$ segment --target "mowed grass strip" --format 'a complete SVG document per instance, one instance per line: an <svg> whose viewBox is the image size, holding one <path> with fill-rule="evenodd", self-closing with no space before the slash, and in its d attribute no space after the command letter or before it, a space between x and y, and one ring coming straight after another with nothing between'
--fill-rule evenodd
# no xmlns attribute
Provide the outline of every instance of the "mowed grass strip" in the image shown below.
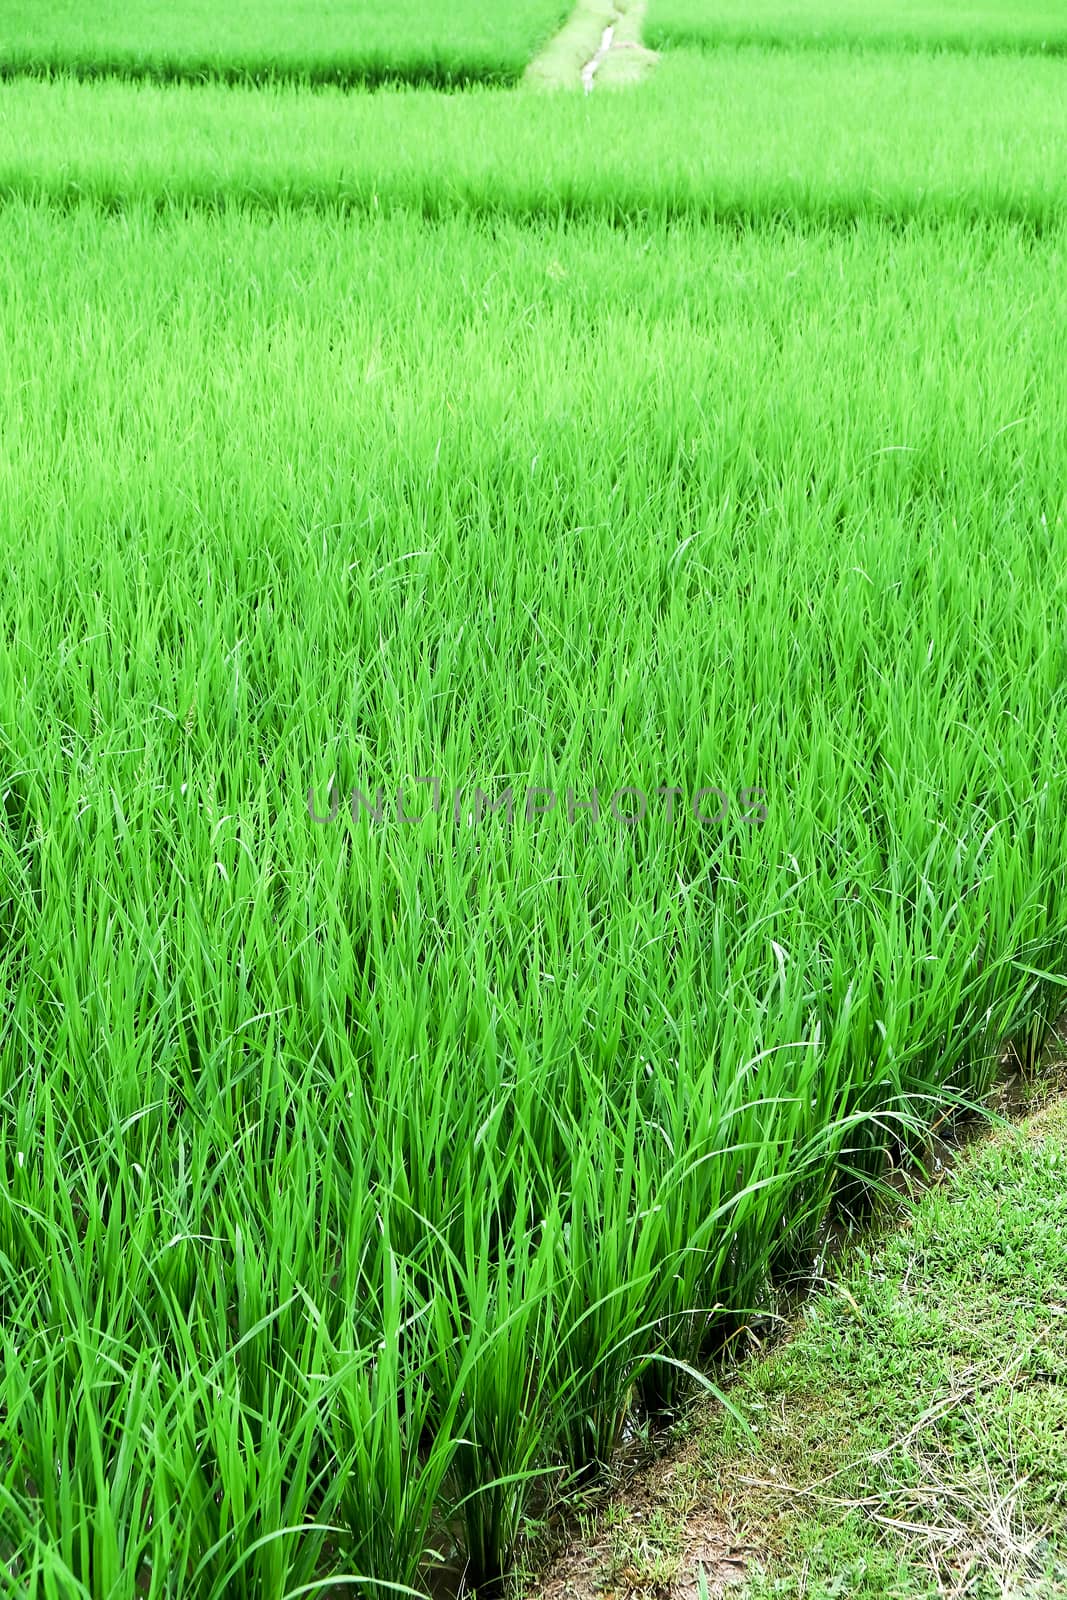
<svg viewBox="0 0 1067 1600"><path fill-rule="evenodd" d="M555 96L477 89L454 95L398 90L369 95L270 89L19 81L0 87L0 195L76 201L86 196L119 208L131 201L347 206L370 213L402 208L437 217L459 210L521 217L690 218L741 223L771 219L846 222L865 217L1015 218L1039 228L1056 225L1067 214L1067 62L833 53L788 55L746 48L709 56L683 52L663 60L634 102L629 95Z"/></svg>
<svg viewBox="0 0 1067 1600"><path fill-rule="evenodd" d="M1061 1176L1067 1156L1067 1102L1061 1098L1020 1127L1009 1125L978 1141L913 1206L885 1208L881 1241L829 1264L826 1285L811 1299L779 1348L738 1368L729 1392L738 1418L716 1407L694 1409L671 1459L603 1504L544 1585L532 1582L521 1590L525 1600L564 1593L572 1600L591 1600L623 1582L633 1593L696 1592L702 1570L710 1589L744 1600L923 1600L963 1590L978 1596L1061 1596L1067 1583L1067 1358L1061 1329L1067 1298L1067 1201ZM1062 1065L1051 1080L1062 1096Z"/></svg>
<svg viewBox="0 0 1067 1600"><path fill-rule="evenodd" d="M5 778L0 836L0 1343L0 1555L24 1593L277 1600L332 1573L379 1598L447 1559L484 1595L510 1564L528 1512L611 1454L628 1414L674 1403L779 1277L808 1259L832 1195L848 1203L923 1123L988 1085L1000 1039L1060 1006L1067 961L1067 701L1063 241L1003 225L714 236L697 227L526 227L280 211L273 217L9 204L1 210L0 707ZM648 815L629 827L610 808L623 786L645 792ZM350 791L382 787L383 821L349 813ZM727 797L720 822L698 821L691 798L711 785ZM527 818L528 785L556 789L555 809ZM475 817L474 785L518 808ZM762 826L737 797L750 784L766 790Z"/></svg>
<svg viewBox="0 0 1067 1600"><path fill-rule="evenodd" d="M647 28L649 42L656 48L699 45L709 47L753 43L785 48L854 46L865 50L873 45L902 48L975 52L1067 53L1067 7L1062 0L1038 0L1035 4L1014 0L896 0L890 7L878 0L740 0L651 0Z"/></svg>
<svg viewBox="0 0 1067 1600"><path fill-rule="evenodd" d="M702 1465L719 1483L758 1480L732 1509L764 1538L762 1570L752 1572L740 1600L792 1597L920 1600L966 1585L977 1595L1061 1596L1067 1587L1067 1362L1061 1325L1067 1303L1067 1201L1062 1178L1067 1155L1067 1105L1061 1100L1020 1130L1008 1128L970 1151L957 1171L923 1200L899 1233L843 1270L843 1283L811 1305L793 1344L747 1373L735 1399L757 1434L744 1440L730 1419L703 1442Z"/></svg>
<svg viewBox="0 0 1067 1600"><path fill-rule="evenodd" d="M398 80L447 86L472 81L512 82L568 15L568 0L505 0L490 6L471 0L392 0L385 7L366 0L268 0L254 5L250 0L177 0L134 0L131 5L102 0L88 7L66 0L0 0L0 76L64 72L91 79L109 74L173 81L209 79L230 82L300 79L305 82L362 85Z"/></svg>

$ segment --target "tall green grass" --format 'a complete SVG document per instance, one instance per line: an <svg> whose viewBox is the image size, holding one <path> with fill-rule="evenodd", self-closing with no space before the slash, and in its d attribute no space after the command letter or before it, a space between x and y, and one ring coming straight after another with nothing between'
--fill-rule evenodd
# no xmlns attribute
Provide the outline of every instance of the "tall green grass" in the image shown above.
<svg viewBox="0 0 1067 1600"><path fill-rule="evenodd" d="M889 6L882 0L714 0L651 0L647 33L653 47L738 45L753 43L789 49L846 45L979 52L1034 52L1067 55L1067 10L1060 0L959 0L896 0Z"/></svg>
<svg viewBox="0 0 1067 1600"><path fill-rule="evenodd" d="M567 0L508 0L490 6L469 0L427 5L426 0L390 0L387 6L364 0L284 0L222 0L177 0L94 1L91 7L65 0L0 0L0 76L64 72L91 79L110 74L167 81L220 80L224 82L298 80L308 83L363 85L399 80L445 86L474 81L512 82L568 14Z"/></svg>
<svg viewBox="0 0 1067 1600"><path fill-rule="evenodd" d="M531 1510L608 1457L633 1411L675 1402L779 1277L804 1265L833 1195L869 1181L930 1117L984 1090L1004 1034L1046 1014L1067 961L1065 538L1064 239L1003 225L711 233L652 221L621 230L286 210L216 216L128 203L116 214L11 201L1 209L0 722L5 780L0 838L0 1556L17 1591L54 1597L280 1600L339 1574L368 1597L423 1588L436 1561L492 1594ZM768 815L702 826L683 803L630 828L591 814L468 818L472 785L598 789L761 785ZM311 820L338 791L406 786L421 823ZM413 779L432 774L466 797L434 816Z"/></svg>
<svg viewBox="0 0 1067 1600"><path fill-rule="evenodd" d="M461 210L526 218L599 217L609 221L684 218L741 223L782 219L851 224L854 217L1011 218L1042 228L1060 224L1067 208L1067 63L1035 60L904 57L826 52L791 57L770 51L740 50L666 57L635 99L627 94L559 96L479 90L453 95L403 90L360 95L275 88L254 92L218 86L163 88L146 84L16 81L0 93L0 196L42 196L70 202L90 197L115 208L137 200L231 206L346 205L371 214L402 208L441 218Z"/></svg>

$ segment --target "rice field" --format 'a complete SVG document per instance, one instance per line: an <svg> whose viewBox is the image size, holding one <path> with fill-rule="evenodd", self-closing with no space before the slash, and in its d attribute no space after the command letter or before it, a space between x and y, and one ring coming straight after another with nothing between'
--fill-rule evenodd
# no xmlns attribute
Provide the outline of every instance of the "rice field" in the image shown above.
<svg viewBox="0 0 1067 1600"><path fill-rule="evenodd" d="M1011 219L1038 229L1060 225L1067 211L1067 162L1062 65L1057 61L823 52L797 54L741 47L703 56L683 51L665 57L635 100L628 94L553 95L473 89L456 95L390 88L366 95L265 88L16 80L0 95L0 195L67 203L87 198L121 211L131 200L268 210L283 206L338 206L377 216L396 209L436 218L464 212L521 219L690 220L733 225L816 223L850 227L857 218Z"/></svg>
<svg viewBox="0 0 1067 1600"><path fill-rule="evenodd" d="M162 81L276 82L296 79L305 84L369 85L393 81L446 86L474 82L506 83L518 79L532 54L557 30L568 14L567 0L510 0L490 6L471 0L391 0L387 8L367 0L246 0L132 0L95 0L91 7L69 0L0 0L0 75L68 73L92 80L113 75Z"/></svg>
<svg viewBox="0 0 1067 1600"><path fill-rule="evenodd" d="M863 1214L883 1168L990 1087L1004 1039L1034 1039L1059 1007L1067 961L1067 498L1066 65L1032 56L743 48L669 54L638 90L590 95L139 82L16 75L0 86L0 1132L0 1577L13 1595L72 1600L294 1600L297 1595L501 1595L536 1529L609 1464L626 1435L709 1385L774 1287L807 1270L830 1214ZM247 15L220 22L217 49L235 61Z"/></svg>
<svg viewBox="0 0 1067 1600"><path fill-rule="evenodd" d="M1035 52L1061 56L1067 53L1067 8L1062 0L899 0L887 5L878 0L715 0L651 0L649 38L655 48L680 46L717 47L726 43L758 43L786 48L867 47L975 52Z"/></svg>

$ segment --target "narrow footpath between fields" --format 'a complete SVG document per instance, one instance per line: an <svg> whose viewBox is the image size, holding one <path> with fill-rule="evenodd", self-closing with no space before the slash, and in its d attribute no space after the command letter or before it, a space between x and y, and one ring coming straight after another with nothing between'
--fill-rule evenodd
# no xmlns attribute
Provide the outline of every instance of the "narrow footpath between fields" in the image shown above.
<svg viewBox="0 0 1067 1600"><path fill-rule="evenodd" d="M653 67L659 56L641 43L646 0L580 0L563 27L528 66L524 82L540 89L581 89L587 94L600 87L620 87L640 81Z"/></svg>

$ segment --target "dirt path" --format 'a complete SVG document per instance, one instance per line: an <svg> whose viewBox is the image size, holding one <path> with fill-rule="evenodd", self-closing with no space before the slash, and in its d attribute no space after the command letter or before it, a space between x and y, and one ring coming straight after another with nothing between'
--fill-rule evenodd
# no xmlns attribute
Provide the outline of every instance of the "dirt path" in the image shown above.
<svg viewBox="0 0 1067 1600"><path fill-rule="evenodd" d="M659 56L641 43L646 0L581 0L561 30L528 66L524 82L541 89L581 89L588 94L595 88L621 86L639 81L652 68Z"/></svg>

